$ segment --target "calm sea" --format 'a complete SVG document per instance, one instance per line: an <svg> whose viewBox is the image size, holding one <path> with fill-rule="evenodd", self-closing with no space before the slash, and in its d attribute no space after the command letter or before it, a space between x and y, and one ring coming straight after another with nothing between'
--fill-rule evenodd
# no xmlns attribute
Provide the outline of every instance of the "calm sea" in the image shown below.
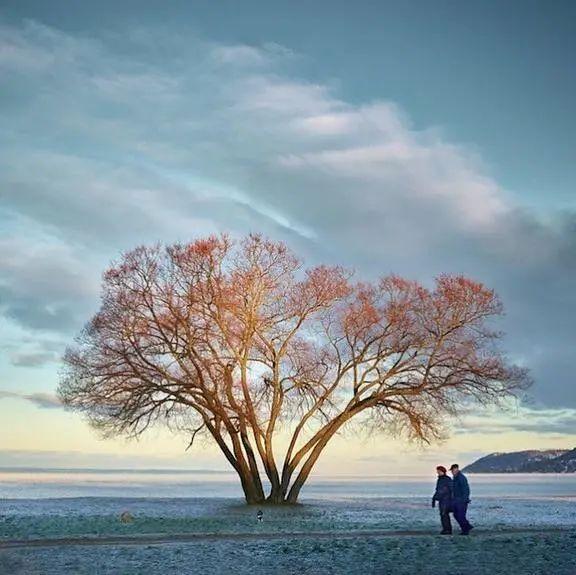
<svg viewBox="0 0 576 575"><path fill-rule="evenodd" d="M0 498L26 498L107 497L202 497L242 497L239 483L234 473L207 471L144 470L51 469L14 469L0 469ZM350 475L334 477L312 477L302 492L302 498L333 499L371 497L428 497L433 489L436 478L410 475L392 475L364 477ZM500 474L496 475L468 475L474 497L534 498L576 498L576 474Z"/></svg>

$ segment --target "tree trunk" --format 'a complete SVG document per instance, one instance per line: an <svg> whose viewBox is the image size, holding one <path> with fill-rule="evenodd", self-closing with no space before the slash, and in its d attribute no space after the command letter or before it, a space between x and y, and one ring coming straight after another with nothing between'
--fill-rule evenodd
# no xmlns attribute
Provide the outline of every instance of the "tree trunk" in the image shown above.
<svg viewBox="0 0 576 575"><path fill-rule="evenodd" d="M282 504L286 502L286 491L281 489L279 485L273 485L271 489L270 493L266 499L266 502L272 504Z"/></svg>
<svg viewBox="0 0 576 575"><path fill-rule="evenodd" d="M237 464L235 468L240 478L246 501L249 504L255 504L263 502L265 499L264 492L257 467L253 468L247 463L241 448L241 443L236 436L231 436L234 446Z"/></svg>
<svg viewBox="0 0 576 575"><path fill-rule="evenodd" d="M301 469L291 487L286 498L286 502L290 504L295 504L298 499L300 491L308 478L310 473L325 447L336 433L348 420L366 407L362 406L361 408L356 407L350 411L333 420L331 426L327 429L310 454Z"/></svg>
<svg viewBox="0 0 576 575"><path fill-rule="evenodd" d="M255 481L251 474L248 472L244 472L238 471L246 502L249 505L261 504L265 502L265 496L261 484Z"/></svg>

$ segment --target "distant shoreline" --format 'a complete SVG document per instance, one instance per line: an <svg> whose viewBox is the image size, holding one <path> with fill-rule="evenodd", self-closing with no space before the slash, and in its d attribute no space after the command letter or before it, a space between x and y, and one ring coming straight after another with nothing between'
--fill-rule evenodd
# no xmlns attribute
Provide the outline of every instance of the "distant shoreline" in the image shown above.
<svg viewBox="0 0 576 575"><path fill-rule="evenodd" d="M576 473L576 448L568 449L529 450L514 452L498 452L487 455L466 466L463 471L467 473L482 474L498 473L505 474L566 474L570 475Z"/></svg>
<svg viewBox="0 0 576 575"><path fill-rule="evenodd" d="M137 474L187 474L210 475L235 475L234 471L230 470L189 469L145 468L69 468L47 467L29 467L11 466L9 467L0 467L0 473L87 473L110 474L114 473Z"/></svg>
<svg viewBox="0 0 576 575"><path fill-rule="evenodd" d="M528 471L524 470L518 471L468 471L464 469L463 471L468 475L472 476L477 475L544 475L572 475L576 474L576 470L574 471Z"/></svg>
<svg viewBox="0 0 576 575"><path fill-rule="evenodd" d="M232 470L165 468L106 468L84 467L64 467L0 466L0 473L11 474L27 473L36 474L87 474L110 475L116 474L137 475L193 475L204 476L213 475L236 479L236 473ZM415 479L419 481L428 479L432 475L425 473L398 473L394 474L376 474L372 475L356 474L332 474L314 475L314 479L336 481L341 480L345 481L353 480L363 482L379 481L385 479L398 478ZM526 476L551 476L555 475L562 476L576 474L572 472L507 470L509 471L470 471L466 467L462 471L471 476L503 475Z"/></svg>

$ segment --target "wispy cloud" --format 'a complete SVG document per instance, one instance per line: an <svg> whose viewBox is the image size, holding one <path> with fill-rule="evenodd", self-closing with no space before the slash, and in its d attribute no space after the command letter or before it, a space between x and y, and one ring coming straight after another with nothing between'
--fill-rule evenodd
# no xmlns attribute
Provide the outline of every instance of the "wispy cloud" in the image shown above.
<svg viewBox="0 0 576 575"><path fill-rule="evenodd" d="M0 390L0 399L20 399L28 401L41 408L53 409L56 408L62 408L63 406L59 399L55 395L47 393L29 393L31 394Z"/></svg>
<svg viewBox="0 0 576 575"><path fill-rule="evenodd" d="M0 162L5 222L9 222L11 239L0 244L2 278L0 294L3 313L29 329L73 333L96 305L100 270L122 250L141 242L184 240L221 229L237 234L255 230L285 240L311 260L335 261L356 268L362 276L396 272L426 280L440 272L462 272L485 281L502 295L509 314L503 323L512 355L532 368L537 384L533 393L550 406L576 405L576 388L569 386L574 339L571 319L576 313L576 230L574 214L533 213L497 183L475 150L447 140L437 128L417 129L396 103L383 101L360 104L344 101L329 83L310 82L299 76L293 53L278 46L212 45L189 36L158 36L156 31L136 30L124 36L83 37L28 22L20 26L1 25L3 54L0 65L11 91L3 99L7 121Z"/></svg>
<svg viewBox="0 0 576 575"><path fill-rule="evenodd" d="M99 270L90 269L86 261L81 261L81 254L62 241L45 234L40 234L29 231L25 234L18 230L16 234L9 238L0 238L0 268L2 272L0 279L0 310L5 316L14 320L26 327L38 330L59 331L79 327L83 321L78 316L85 303L97 296ZM11 355L13 362L22 362L24 357L31 357L30 353L19 351ZM41 356L34 353L37 359Z"/></svg>
<svg viewBox="0 0 576 575"><path fill-rule="evenodd" d="M20 367L41 367L56 360L56 354L52 352L19 352L11 354L10 359L13 366Z"/></svg>
<svg viewBox="0 0 576 575"><path fill-rule="evenodd" d="M518 406L503 412L484 412L464 417L461 423L456 426L456 433L467 435L474 434L489 435L517 432L524 432L551 435L572 436L576 444L576 409L565 408L561 409L532 408L524 406Z"/></svg>

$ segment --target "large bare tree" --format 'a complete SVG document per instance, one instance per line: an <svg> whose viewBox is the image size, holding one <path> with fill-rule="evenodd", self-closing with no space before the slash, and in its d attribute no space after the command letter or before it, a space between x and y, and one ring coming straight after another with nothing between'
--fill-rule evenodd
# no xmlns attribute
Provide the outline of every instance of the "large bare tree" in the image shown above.
<svg viewBox="0 0 576 575"><path fill-rule="evenodd" d="M225 236L203 239L184 245L140 247L128 253L104 275L101 307L65 355L65 371L58 391L67 406L86 414L93 425L106 434L140 435L153 423L167 424L189 434L190 441L203 432L214 440L239 477L248 503L294 503L310 473L329 441L352 419L368 433L378 429L428 442L440 437L446 418L473 402L497 402L529 384L525 371L508 363L497 345L500 335L488 327L487 320L502 313L502 305L492 290L461 276L440 276L432 289L392 275L373 283L354 282L350 273L338 267L321 266L308 269L283 245L252 235L237 243ZM279 436L286 444L279 448Z"/></svg>

